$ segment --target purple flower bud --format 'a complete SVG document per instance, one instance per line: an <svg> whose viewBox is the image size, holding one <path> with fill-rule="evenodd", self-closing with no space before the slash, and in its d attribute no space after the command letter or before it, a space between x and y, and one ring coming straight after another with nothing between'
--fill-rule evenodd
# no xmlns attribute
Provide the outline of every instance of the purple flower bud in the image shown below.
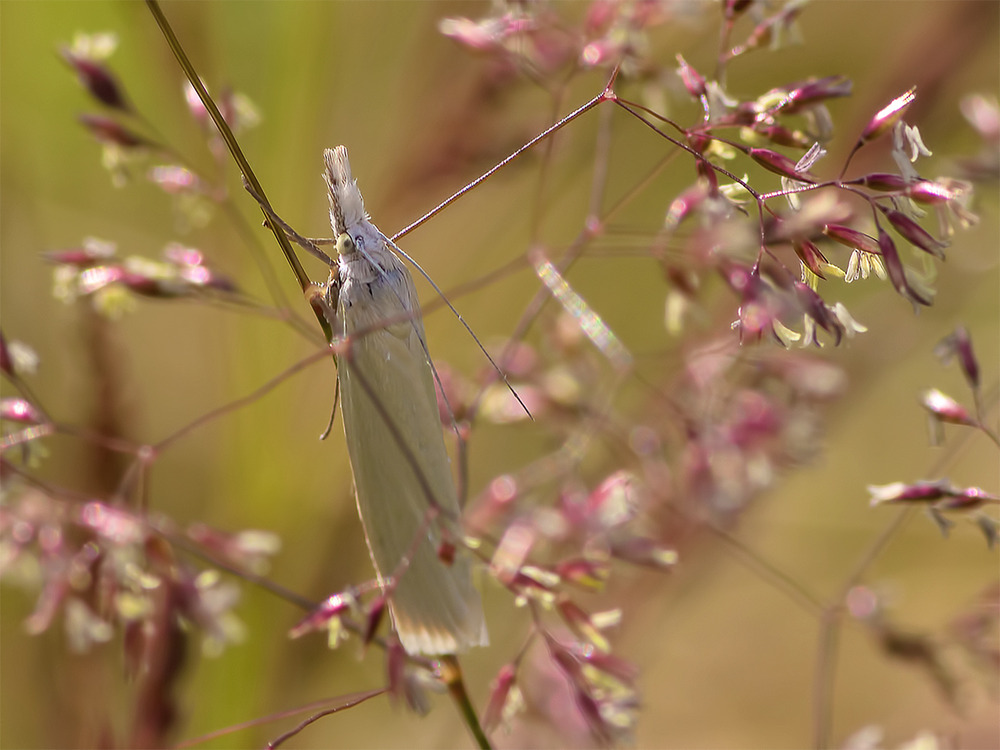
<svg viewBox="0 0 1000 750"><path fill-rule="evenodd" d="M78 287L82 294L91 294L121 279L125 272L120 265L101 265L87 268L81 271L78 277Z"/></svg>
<svg viewBox="0 0 1000 750"><path fill-rule="evenodd" d="M889 209L883 209L883 213L899 234L913 245L938 258L943 260L945 256L943 250L947 244L936 239L925 230L916 222L901 212Z"/></svg>
<svg viewBox="0 0 1000 750"><path fill-rule="evenodd" d="M456 551L456 547L454 543L451 539L443 539L438 547L437 554L438 558L447 566L451 566L454 562Z"/></svg>
<svg viewBox="0 0 1000 750"><path fill-rule="evenodd" d="M701 205L709 195L709 185L704 181L700 180L686 189L671 202L664 221L665 228L672 231Z"/></svg>
<svg viewBox="0 0 1000 750"><path fill-rule="evenodd" d="M362 639L363 644L368 645L374 637L380 623L383 618L386 607L385 595L379 594L372 602L369 607L366 615L365 626Z"/></svg>
<svg viewBox="0 0 1000 750"><path fill-rule="evenodd" d="M586 514L595 529L604 530L614 528L622 525L634 518L638 511L639 497L641 489L635 476L627 471L621 470L613 473L603 480L600 485L591 492L586 501Z"/></svg>
<svg viewBox="0 0 1000 750"><path fill-rule="evenodd" d="M93 264L96 260L84 249L66 249L68 250L52 251L43 253L42 257L51 262L62 265L71 265L81 267L85 267Z"/></svg>
<svg viewBox="0 0 1000 750"><path fill-rule="evenodd" d="M766 15L753 29L742 45L735 47L728 52L728 57L734 57L769 44L774 40L777 34L786 31L802 10L802 3L788 3L778 12L772 15ZM727 23L731 23L733 17L727 15ZM744 7L750 3L743 3Z"/></svg>
<svg viewBox="0 0 1000 750"><path fill-rule="evenodd" d="M47 629L58 612L61 605L71 591L69 584L65 576L50 576L37 600L35 608L30 616L25 620L24 625L27 632L32 635L38 635Z"/></svg>
<svg viewBox="0 0 1000 750"><path fill-rule="evenodd" d="M584 28L587 33L591 35L601 34L608 28L615 18L618 11L617 0L595 0L588 7L584 22Z"/></svg>
<svg viewBox="0 0 1000 750"><path fill-rule="evenodd" d="M40 424L46 421L44 417L38 409L25 399L16 397L4 398L0 400L0 419L26 424Z"/></svg>
<svg viewBox="0 0 1000 750"><path fill-rule="evenodd" d="M1000 495L989 493L977 487L969 487L961 490L961 494L968 499L977 499L983 502L995 503L1000 503Z"/></svg>
<svg viewBox="0 0 1000 750"><path fill-rule="evenodd" d="M135 148L154 145L151 142L126 128L112 118L99 115L83 114L78 119L99 141L119 146L123 148Z"/></svg>
<svg viewBox="0 0 1000 750"><path fill-rule="evenodd" d="M899 175L890 173L871 173L855 181L873 190L882 191L892 191L903 190L909 187L910 183L906 179Z"/></svg>
<svg viewBox="0 0 1000 750"><path fill-rule="evenodd" d="M167 542L164 538L151 535L146 538L145 553L152 569L165 571L176 565L176 560L172 544ZM197 596L195 589L197 588L194 579L194 570L190 568L184 568L177 585L187 589L186 597ZM190 607L192 602L188 601L186 607Z"/></svg>
<svg viewBox="0 0 1000 750"><path fill-rule="evenodd" d="M806 267L813 273L820 278L825 280L825 276L822 269L824 265L828 265L828 261L816 244L805 238L793 240L792 245L796 254Z"/></svg>
<svg viewBox="0 0 1000 750"><path fill-rule="evenodd" d="M974 510L987 503L995 504L1000 502L1000 498L977 487L969 487L965 488L952 488L945 499L934 506L942 510L969 511Z"/></svg>
<svg viewBox="0 0 1000 750"><path fill-rule="evenodd" d="M706 91L706 83L705 78L684 59L679 53L677 59L679 65L678 72L687 90L693 97L697 99L705 95Z"/></svg>
<svg viewBox="0 0 1000 750"><path fill-rule="evenodd" d="M867 487L871 497L870 502L872 506L885 503L908 502L933 502L947 495L950 486L946 479L933 482L920 482L909 484L898 482L886 485L872 485Z"/></svg>
<svg viewBox="0 0 1000 750"><path fill-rule="evenodd" d="M610 576L610 566L608 561L604 560L598 561L581 558L568 559L558 563L555 568L555 572L565 581L590 589L601 589Z"/></svg>
<svg viewBox="0 0 1000 750"><path fill-rule="evenodd" d="M741 295L749 293L754 284L755 275L750 268L734 263L726 263L718 269L726 282L734 292Z"/></svg>
<svg viewBox="0 0 1000 750"><path fill-rule="evenodd" d="M397 701L405 696L405 676L407 655L398 639L393 639L387 648L386 661L388 692L391 701Z"/></svg>
<svg viewBox="0 0 1000 750"><path fill-rule="evenodd" d="M111 72L98 62L75 55L68 48L62 48L60 53L64 59L76 72L81 84L93 97L106 106L124 111L131 111L127 101L117 81Z"/></svg>
<svg viewBox="0 0 1000 750"><path fill-rule="evenodd" d="M576 704L590 729L600 741L602 746L611 744L611 734L601 714L599 704L590 694L587 680L582 668L582 664L575 654L546 632L545 638L549 653L554 663L563 673L568 680L573 691Z"/></svg>
<svg viewBox="0 0 1000 750"><path fill-rule="evenodd" d="M517 593L530 597L535 596L549 600L553 598L552 592L559 583L559 579L555 574L537 567L526 565L516 572L509 581L508 586Z"/></svg>
<svg viewBox="0 0 1000 750"><path fill-rule="evenodd" d="M622 45L618 41L609 39L601 39L588 43L583 49L579 58L579 62L583 67L590 68L605 64L612 60L618 59L622 52Z"/></svg>
<svg viewBox="0 0 1000 750"><path fill-rule="evenodd" d="M702 133L693 132L687 135L687 144L697 153L702 154L707 147L712 143L712 138ZM706 169L714 174L714 170L708 168ZM701 160L697 163L701 166ZM699 170L699 176L702 174Z"/></svg>
<svg viewBox="0 0 1000 750"><path fill-rule="evenodd" d="M692 298L696 295L699 287L699 279L696 273L690 269L686 269L674 264L668 264L664 270L664 276L673 288L681 292L684 296Z"/></svg>
<svg viewBox="0 0 1000 750"><path fill-rule="evenodd" d="M836 224L826 224L823 230L824 234L839 243L848 247L874 254L879 254L879 247L877 241L871 236L844 225Z"/></svg>
<svg viewBox="0 0 1000 750"><path fill-rule="evenodd" d="M580 638L584 641L591 644L599 650L606 652L610 650L610 644L607 639L594 624L588 614L574 602L567 598L561 598L557 603L557 608L566 625Z"/></svg>
<svg viewBox="0 0 1000 750"><path fill-rule="evenodd" d="M167 244L164 250L164 256L169 260L177 265L190 266L203 266L205 263L205 257L203 253L196 248L185 246L175 242Z"/></svg>
<svg viewBox="0 0 1000 750"><path fill-rule="evenodd" d="M512 35L526 33L533 29L532 21L509 13L499 17L491 17L479 22L464 18L445 18L438 24L439 32L475 50L488 50L500 46L505 39Z"/></svg>
<svg viewBox="0 0 1000 750"><path fill-rule="evenodd" d="M133 292L140 295L152 298L172 298L180 295L180 290L166 285L159 280L137 273L123 270L117 280Z"/></svg>
<svg viewBox="0 0 1000 750"><path fill-rule="evenodd" d="M905 191L905 195L918 203L932 205L937 205L949 202L956 197L956 193L945 185L927 180L922 180L909 186Z"/></svg>
<svg viewBox="0 0 1000 750"><path fill-rule="evenodd" d="M803 182L811 184L816 181L812 178L796 169L796 162L781 153L769 149L757 148L750 148L747 152L749 156L766 169L774 173Z"/></svg>
<svg viewBox="0 0 1000 750"><path fill-rule="evenodd" d="M189 110L196 122L200 125L204 125L209 120L209 114L198 94L197 90L193 87L189 81L185 81L184 86L184 97Z"/></svg>
<svg viewBox="0 0 1000 750"><path fill-rule="evenodd" d="M832 313L823 300L812 288L801 282L795 282L794 287L796 298L803 310L804 314L810 317L822 328L835 338L835 345L840 345L843 333L843 328L840 322Z"/></svg>
<svg viewBox="0 0 1000 750"><path fill-rule="evenodd" d="M717 197L719 188L718 179L718 175L708 162L703 159L698 159L696 166L696 170L698 178L706 183L708 187L708 195Z"/></svg>
<svg viewBox="0 0 1000 750"><path fill-rule="evenodd" d="M729 21L733 20L748 9L752 4L754 0L725 0L725 18Z"/></svg>
<svg viewBox="0 0 1000 750"><path fill-rule="evenodd" d="M499 723L510 692L515 683L517 669L516 665L508 663L501 667L491 685L491 690L488 704L483 717L483 729L487 732L492 731Z"/></svg>
<svg viewBox="0 0 1000 750"><path fill-rule="evenodd" d="M775 124L769 125L758 125L754 127L755 132L759 133L775 144L792 148L807 148L812 144L812 140L799 130L793 131L781 125Z"/></svg>
<svg viewBox="0 0 1000 750"><path fill-rule="evenodd" d="M986 503L1000 503L1000 498L977 487L958 488L945 479L932 481L920 481L910 484L898 482L887 485L867 487L872 497L869 503L873 506L885 503L930 503L933 518L945 532L951 524L942 515L943 511L969 512L976 510Z"/></svg>
<svg viewBox="0 0 1000 750"><path fill-rule="evenodd" d="M717 120L717 125L748 127L757 125L760 121L761 114L754 105L754 102L739 102L735 108L722 117Z"/></svg>
<svg viewBox="0 0 1000 750"><path fill-rule="evenodd" d="M617 540L613 543L611 552L614 557L634 564L662 570L668 570L678 561L677 551L653 539L635 536L622 540Z"/></svg>
<svg viewBox="0 0 1000 750"><path fill-rule="evenodd" d="M42 257L51 262L62 265L71 265L80 268L89 268L96 264L103 263L114 257L114 251L108 252L107 246L93 245L89 246L85 244L83 248L71 248L43 253Z"/></svg>
<svg viewBox="0 0 1000 750"><path fill-rule="evenodd" d="M194 173L183 167L176 165L164 165L153 167L148 174L150 181L162 188L167 194L176 194L197 191L200 187L200 181Z"/></svg>
<svg viewBox="0 0 1000 750"><path fill-rule="evenodd" d="M895 98L875 115L864 128L858 142L859 145L871 141L891 129L899 120L904 112L915 99L916 87L913 87L903 94Z"/></svg>
<svg viewBox="0 0 1000 750"><path fill-rule="evenodd" d="M526 518L516 520L507 527L495 551L490 564L491 571L496 578L504 583L509 583L521 575L521 567L536 540L537 532L532 522Z"/></svg>
<svg viewBox="0 0 1000 750"><path fill-rule="evenodd" d="M570 651L580 661L591 665L597 669L615 678L625 685L632 685L638 677L638 668L633 664L621 658L594 648L588 644L573 644Z"/></svg>
<svg viewBox="0 0 1000 750"><path fill-rule="evenodd" d="M935 348L934 352L944 364L948 364L953 356L957 354L960 366L967 381L973 389L979 389L980 379L978 362L974 352L968 331L962 326L958 326L953 333L943 339Z"/></svg>
<svg viewBox="0 0 1000 750"><path fill-rule="evenodd" d="M788 91L787 99L789 103L782 108L788 113L793 113L813 104L833 98L849 96L852 90L852 82L843 75L834 75L815 80L807 81Z"/></svg>
<svg viewBox="0 0 1000 750"><path fill-rule="evenodd" d="M921 404L939 421L973 426L977 424L968 411L956 401L937 389L930 389L921 394Z"/></svg>
<svg viewBox="0 0 1000 750"><path fill-rule="evenodd" d="M878 245L890 280L898 293L908 299L913 303L927 306L931 305L931 300L911 287L906 277L905 269L899 256L894 243L888 233L879 227Z"/></svg>
<svg viewBox="0 0 1000 750"><path fill-rule="evenodd" d="M215 557L223 559L239 568L260 574L266 572L268 558L279 550L280 544L276 536L269 532L253 530L231 533L222 531L202 523L193 523L186 531L186 535Z"/></svg>
<svg viewBox="0 0 1000 750"><path fill-rule="evenodd" d="M574 695L576 703L582 715L601 746L611 746L613 742L613 736L600 710L600 705L590 694L582 683L574 683Z"/></svg>
<svg viewBox="0 0 1000 750"><path fill-rule="evenodd" d="M129 512L102 502L95 501L85 504L80 513L81 523L114 544L123 546L137 544L145 540L147 533L143 524Z"/></svg>
<svg viewBox="0 0 1000 750"><path fill-rule="evenodd" d="M547 631L542 632L549 653L555 662L567 675L572 680L582 677L582 672L580 668L580 664L574 655L563 644Z"/></svg>
<svg viewBox="0 0 1000 750"><path fill-rule="evenodd" d="M354 605L355 600L353 596L348 593L340 593L329 596L324 602L296 624L289 632L289 638L298 638L307 633L326 628L329 621L340 616Z"/></svg>

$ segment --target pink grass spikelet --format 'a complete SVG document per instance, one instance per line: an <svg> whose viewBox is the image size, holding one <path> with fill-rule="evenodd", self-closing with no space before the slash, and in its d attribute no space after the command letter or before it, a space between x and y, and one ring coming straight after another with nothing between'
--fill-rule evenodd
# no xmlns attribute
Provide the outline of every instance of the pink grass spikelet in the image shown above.
<svg viewBox="0 0 1000 750"><path fill-rule="evenodd" d="M113 119L102 115L82 114L77 118L99 141L127 149L133 149L152 146L152 142Z"/></svg>
<svg viewBox="0 0 1000 750"><path fill-rule="evenodd" d="M864 128L859 139L859 144L863 144L875 139L889 130L899 121L905 111L916 98L916 87L913 87L894 99L877 113Z"/></svg>
<svg viewBox="0 0 1000 750"><path fill-rule="evenodd" d="M976 425L977 421L972 417L968 410L952 398L937 389L930 389L921 394L921 403L935 418L943 422L965 425Z"/></svg>
<svg viewBox="0 0 1000 750"><path fill-rule="evenodd" d="M964 326L957 326L954 332L943 339L935 348L934 353L945 364L949 364L953 356L957 358L961 369L969 385L975 391L980 387L980 368L972 344L970 334Z"/></svg>
<svg viewBox="0 0 1000 750"><path fill-rule="evenodd" d="M40 411L33 406L30 402L23 398L13 397L0 399L0 419L6 420L23 424L42 424L45 420Z"/></svg>
<svg viewBox="0 0 1000 750"><path fill-rule="evenodd" d="M943 261L945 257L943 250L947 245L947 243L937 240L912 219L899 211L888 209L882 211L895 230L909 242L916 247Z"/></svg>
<svg viewBox="0 0 1000 750"><path fill-rule="evenodd" d="M131 111L129 105L120 84L108 68L99 62L79 55L64 47L60 51L61 56L75 71L81 84L93 98L105 106L125 112Z"/></svg>

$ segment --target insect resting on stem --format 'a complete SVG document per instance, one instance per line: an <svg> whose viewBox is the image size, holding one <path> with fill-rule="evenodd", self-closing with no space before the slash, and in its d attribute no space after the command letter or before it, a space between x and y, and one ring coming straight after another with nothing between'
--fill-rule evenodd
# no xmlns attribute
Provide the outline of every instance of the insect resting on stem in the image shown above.
<svg viewBox="0 0 1000 750"><path fill-rule="evenodd" d="M265 208L266 213L297 243L332 265L321 303L335 339L347 342L338 363L338 379L346 440L355 484L357 504L369 551L388 604L394 628L405 650L410 654L446 655L489 643L480 597L472 582L470 557L458 554L447 564L438 552L444 542L461 536L458 521L460 507L443 438L432 373L416 291L409 271L365 212L362 196L352 175L346 147L325 150L323 176L328 188L331 222L338 258L332 261L313 242L298 235Z"/></svg>

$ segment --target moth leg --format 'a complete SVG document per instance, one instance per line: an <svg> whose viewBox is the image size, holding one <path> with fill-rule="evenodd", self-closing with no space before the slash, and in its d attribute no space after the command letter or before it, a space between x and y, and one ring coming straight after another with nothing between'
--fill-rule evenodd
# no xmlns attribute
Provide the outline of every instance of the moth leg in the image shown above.
<svg viewBox="0 0 1000 750"><path fill-rule="evenodd" d="M311 306L320 311L330 323L332 329L337 330L336 313L337 299L339 292L339 279L331 272L331 279L325 284L311 282L304 292L305 297ZM328 423L319 440L325 440L331 432L340 398L340 381L338 376L336 386L333 403Z"/></svg>
<svg viewBox="0 0 1000 750"><path fill-rule="evenodd" d="M320 440L326 440L332 430L338 406L340 394L340 381L338 376L336 381L334 398L328 423L324 431L320 436Z"/></svg>
<svg viewBox="0 0 1000 750"><path fill-rule="evenodd" d="M336 268L334 268L328 281L324 284L311 282L303 292L305 298L309 305L320 313L330 324L334 331L337 327L337 306L340 284L339 279L336 274Z"/></svg>
<svg viewBox="0 0 1000 750"><path fill-rule="evenodd" d="M280 229L287 237L305 250L331 267L336 267L338 263L320 249L319 244L333 244L336 240L328 239L312 239L302 236L276 214L272 208L257 194L244 177L243 182L244 189L251 195L265 213L267 220Z"/></svg>

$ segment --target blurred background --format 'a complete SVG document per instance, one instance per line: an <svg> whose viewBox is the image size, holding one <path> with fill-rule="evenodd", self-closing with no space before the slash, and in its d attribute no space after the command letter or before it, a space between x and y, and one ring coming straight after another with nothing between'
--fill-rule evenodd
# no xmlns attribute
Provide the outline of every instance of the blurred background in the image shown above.
<svg viewBox="0 0 1000 750"><path fill-rule="evenodd" d="M94 237L117 242L120 253L158 257L169 240L197 247L247 292L262 300L268 291L230 217L219 211L207 225L187 228L177 201L142 179L117 189L100 163L100 149L75 117L95 108L56 51L78 32L114 31L121 45L110 62L138 110L174 148L211 173L212 161L183 101L181 72L143 4L0 2L0 321L5 337L28 343L41 359L31 386L61 423L94 425L95 412L110 402L133 440L155 442L217 406L246 395L317 349L277 321L224 307L145 301L110 327L52 297L52 269L40 255ZM253 100L262 122L239 139L277 213L306 236L328 234L326 197L320 177L322 149L346 143L369 211L386 234L398 231L554 121L603 90L607 70L579 74L556 101L543 88L505 77L437 30L441 18L486 14L487 4L432 2L165 3L164 12L212 92L230 87ZM978 226L957 235L939 272L935 305L919 313L878 281L844 287L842 298L869 332L821 355L847 370L848 394L830 409L822 449L811 464L787 472L741 516L731 532L745 545L828 603L896 512L869 508L866 485L948 476L957 484L1000 490L996 448L953 428L945 448L929 448L918 392L933 386L968 402L958 368L942 366L931 352L936 342L963 323L973 335L987 389L997 384L1000 306L996 183L977 186ZM614 649L641 666L638 747L801 747L810 743L820 623L707 533L669 574L622 570L601 603L625 609ZM267 529L284 542L268 576L313 600L371 576L338 419L330 440L319 442L332 405L335 369L322 360L252 403L186 436L160 456L151 474L150 507L182 524L200 521L225 530ZM998 95L998 5L993 2L812 2L799 17L802 43L736 60L729 70L728 90L747 97L808 76L843 74L854 81L854 96L830 104L837 130L828 164L839 164L871 114L915 83L919 96L907 115L935 155L917 165L929 177L955 172L955 158L975 156L982 144L958 108L970 93ZM485 277L484 285L453 300L488 347L510 334L540 283L523 264L510 274L489 275L521 256L533 235L557 247L571 243L586 214L599 120L615 119L608 183L609 202L627 193L671 146L609 105L566 126L548 162L537 149L400 241L443 290ZM192 659L182 676L178 740L384 682L381 654L360 658L356 642L329 652L321 635L290 641L286 634L302 612L259 588L245 584L238 609L246 639L212 659ZM99 744L101 716L126 729L132 699L117 662L116 640L85 655L67 655L60 623L37 637L23 631L38 594L7 585L0 590L0 745L13 748ZM865 627L845 625L837 653L832 740L836 746L869 723L884 727L888 747L933 729L964 747L998 747L996 696L970 677L956 710L920 668L887 658ZM947 540L922 516L904 526L870 568L864 582L886 599L893 621L916 633L939 633L997 577L997 559L970 524L959 524ZM574 268L569 280L628 346L651 378L676 344L663 329L665 283L659 269L634 240L610 240ZM452 706L439 696L429 717L419 718L379 698L318 723L289 743L291 747L463 747L472 745ZM711 71L719 39L717 4L688 3L650 33L650 54L668 69L677 53L705 72ZM492 646L465 657L472 700L483 707L492 678L522 643L528 619L498 587L485 587ZM547 442L528 427L484 424L470 443L470 495L478 495L492 477L525 464ZM681 158L617 220L638 238L656 233L670 200L693 179L690 161ZM107 491L86 442L53 437L42 475L84 493ZM461 373L483 370L482 355L452 316L437 307L426 319L432 354ZM234 169L228 171L232 203L272 254L276 277L299 315L310 316ZM259 747L289 725L287 721L228 735L206 747ZM706 337L719 335L734 314L731 297L721 293L707 311ZM894 170L884 143L858 154L851 171ZM575 743L541 728L505 741L519 746ZM657 107L655 91L625 82L622 91ZM694 123L698 113L665 97L677 119ZM529 696L529 716L540 715L546 695ZM571 19L583 15L583 3L556 8ZM304 260L314 279L326 278L318 261ZM422 300L434 299L427 283L417 281Z"/></svg>

